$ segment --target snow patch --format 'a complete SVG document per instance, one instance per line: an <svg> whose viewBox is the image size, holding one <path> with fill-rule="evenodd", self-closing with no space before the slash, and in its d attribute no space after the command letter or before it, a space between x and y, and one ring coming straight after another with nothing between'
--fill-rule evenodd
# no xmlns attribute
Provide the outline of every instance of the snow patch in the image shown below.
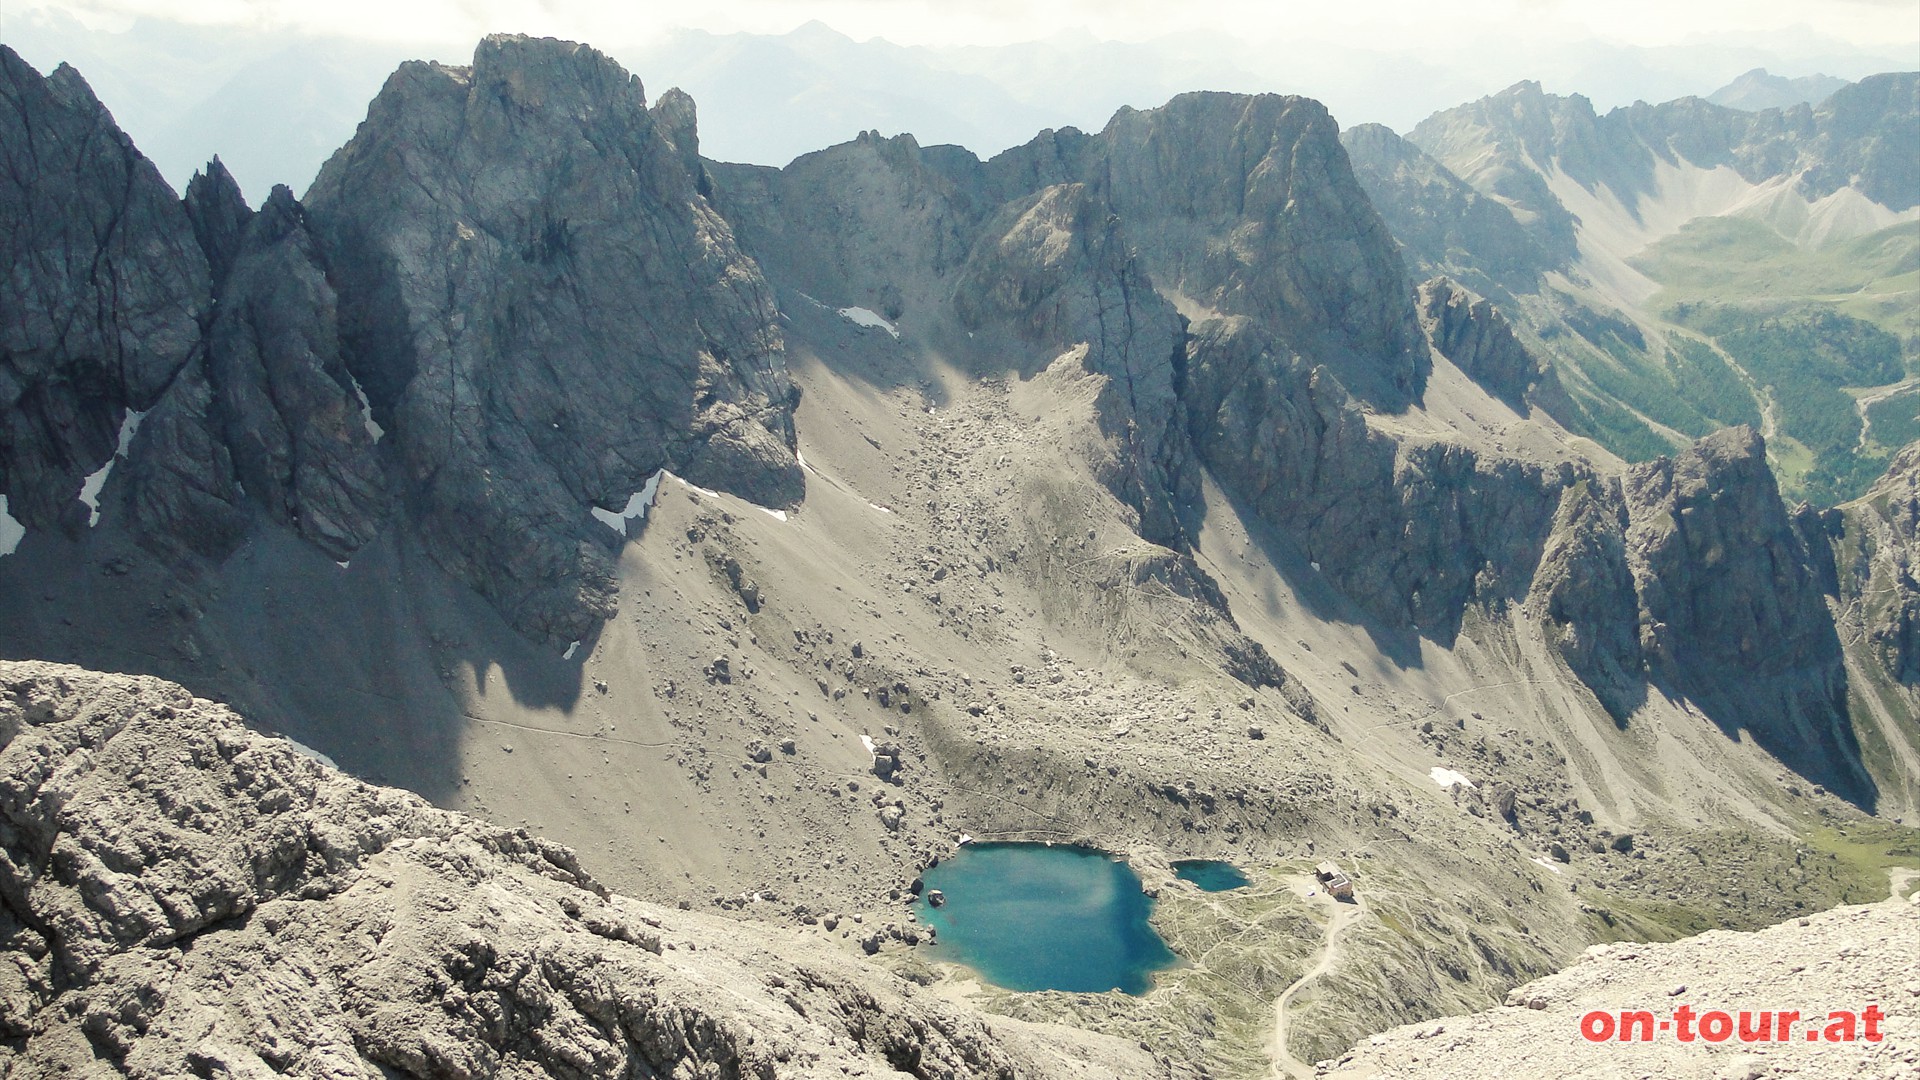
<svg viewBox="0 0 1920 1080"><path fill-rule="evenodd" d="M99 469L84 480L79 499L90 509L89 527L97 525L100 517L99 496L114 465L126 455L145 413L129 410L125 414L119 430L116 453Z"/></svg>
<svg viewBox="0 0 1920 1080"><path fill-rule="evenodd" d="M1459 772L1439 766L1434 766L1428 774L1435 783L1444 788L1449 788L1457 785L1466 789L1472 789L1475 785L1464 775Z"/></svg>
<svg viewBox="0 0 1920 1080"><path fill-rule="evenodd" d="M336 560L336 565L343 570L348 569L350 565L349 561Z"/></svg>
<svg viewBox="0 0 1920 1080"><path fill-rule="evenodd" d="M877 751L875 742L868 734L861 734L859 737L862 744L872 759L877 759Z"/></svg>
<svg viewBox="0 0 1920 1080"><path fill-rule="evenodd" d="M577 640L571 642L563 654L563 660L571 660L575 655L581 643Z"/></svg>
<svg viewBox="0 0 1920 1080"><path fill-rule="evenodd" d="M673 478L684 488L707 498L718 499L722 497L720 492L693 485L675 474ZM781 521L786 521L789 517L785 510L766 507L751 503L747 504Z"/></svg>
<svg viewBox="0 0 1920 1080"><path fill-rule="evenodd" d="M837 309L841 316L863 327L883 329L897 340L901 335L894 324L870 309L855 306Z"/></svg>
<svg viewBox="0 0 1920 1080"><path fill-rule="evenodd" d="M298 753L339 772L340 767L331 757L287 736L282 736L291 746Z"/></svg>
<svg viewBox="0 0 1920 1080"><path fill-rule="evenodd" d="M6 496L0 494L0 556L12 554L25 535L24 526L9 514Z"/></svg>
<svg viewBox="0 0 1920 1080"><path fill-rule="evenodd" d="M1557 875L1562 873L1561 868L1551 861L1534 855L1530 860Z"/></svg>
<svg viewBox="0 0 1920 1080"><path fill-rule="evenodd" d="M364 428L376 444L380 442L384 435L384 429L373 419L370 402L359 381L349 374L351 385L359 406Z"/></svg>
<svg viewBox="0 0 1920 1080"><path fill-rule="evenodd" d="M632 494L623 508L617 513L596 506L590 509L593 516L624 537L629 536L629 522L644 519L653 503L665 470L660 470L651 476L641 490Z"/></svg>
<svg viewBox="0 0 1920 1080"><path fill-rule="evenodd" d="M719 492L692 484L679 476L675 475L672 477L684 488L706 497L716 499L721 497Z"/></svg>
<svg viewBox="0 0 1920 1080"><path fill-rule="evenodd" d="M892 514L893 510L875 503L869 502L868 505L873 509L879 512L887 514Z"/></svg>

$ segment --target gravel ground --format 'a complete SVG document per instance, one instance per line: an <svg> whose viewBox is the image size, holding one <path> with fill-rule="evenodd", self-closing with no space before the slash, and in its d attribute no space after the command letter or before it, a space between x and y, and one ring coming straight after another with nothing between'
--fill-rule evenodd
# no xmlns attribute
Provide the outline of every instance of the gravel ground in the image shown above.
<svg viewBox="0 0 1920 1080"><path fill-rule="evenodd" d="M1596 946L1573 968L1514 989L1505 1007L1469 1016L1401 1027L1370 1038L1338 1061L1319 1063L1318 1075L1331 1078L1451 1077L1678 1078L1849 1077L1909 1080L1920 1075L1920 902L1892 899L1878 904L1844 907L1751 933L1713 931L1673 943ZM1724 1042L1678 1041L1677 1028L1655 1032L1652 1041L1590 1042L1582 1036L1581 1019L1592 1010L1645 1010L1666 1021L1684 1004L1698 1016L1722 1009L1735 1017L1736 1031ZM1844 1042L1808 1041L1806 1030L1826 1032L1829 1012L1843 1010L1864 1015L1870 1005L1882 1012L1881 1040ZM1743 1042L1737 1029L1740 1012L1796 1010L1818 1022L1798 1021L1787 1041Z"/></svg>

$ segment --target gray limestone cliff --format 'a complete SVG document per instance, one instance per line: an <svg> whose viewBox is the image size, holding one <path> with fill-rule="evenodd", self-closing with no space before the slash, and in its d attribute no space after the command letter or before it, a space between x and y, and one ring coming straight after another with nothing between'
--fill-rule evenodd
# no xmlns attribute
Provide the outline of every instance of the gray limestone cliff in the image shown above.
<svg viewBox="0 0 1920 1080"><path fill-rule="evenodd" d="M549 40L494 36L481 43L470 68L409 62L388 80L356 137L326 164L307 197L308 219L339 288L339 320L346 365L371 399L374 420L390 433L403 496L436 559L487 596L524 632L558 642L583 636L611 611L613 562L589 508L618 509L661 468L776 508L796 503L804 489L791 449L790 389L771 297L757 267L737 248L730 228L699 192L689 161L691 109L663 126L650 112L640 82L592 48Z"/></svg>
<svg viewBox="0 0 1920 1080"><path fill-rule="evenodd" d="M1289 347L1333 368L1350 389L1390 411L1420 398L1426 377L1426 355L1404 299L1406 273L1385 226L1368 203L1353 175L1333 120L1317 102L1296 97L1187 94L1154 111L1123 111L1107 127L1111 197L1118 212L1153 242L1142 245L1156 282L1222 314L1242 314L1261 320Z"/></svg>
<svg viewBox="0 0 1920 1080"><path fill-rule="evenodd" d="M1011 337L1017 345L1051 358L1085 342L1087 369L1110 377L1098 409L1106 428L1120 448L1097 469L1107 486L1141 513L1142 536L1180 547L1176 503L1196 500L1195 473L1186 466L1189 455L1175 419L1179 410L1174 359L1182 348L1185 326L1173 306L1156 291L1118 217L1091 195L1083 183L1049 186L1028 199L1011 203L986 226L982 239L960 273L954 302L958 318L969 333Z"/></svg>
<svg viewBox="0 0 1920 1080"><path fill-rule="evenodd" d="M1089 344L1088 368L1116 380L1115 395L1102 406L1103 426L1127 446L1127 460L1104 472L1110 486L1141 513L1143 536L1179 547L1176 508L1196 502L1197 467L1215 464L1188 447L1188 346L1181 320L1232 315L1333 373L1351 392L1380 410L1402 411L1423 393L1429 362L1399 253L1353 177L1332 120L1317 102L1273 95L1186 94L1155 110L1121 110L1100 134L1051 130L984 163L961 149L872 136L803 157L782 170L710 163L720 207L777 280L828 306L861 304L936 337L948 321L972 337L958 348L981 355L1010 342L1049 359L1079 341Z"/></svg>
<svg viewBox="0 0 1920 1080"><path fill-rule="evenodd" d="M1700 440L1690 451L1630 468L1623 481L1630 521L1628 537L1642 598L1644 644L1654 660L1679 665L1690 657L1727 671L1770 676L1802 665L1823 666L1837 662L1838 650L1806 546L1792 526L1766 463L1762 439L1751 428L1729 428Z"/></svg>
<svg viewBox="0 0 1920 1080"><path fill-rule="evenodd" d="M232 457L236 479L273 520L290 527L335 559L346 559L376 533L386 508L385 477L374 455L379 430L365 413L366 403L343 362L336 326L336 298L298 205L287 187L276 187L239 240L209 334L209 376L223 392L216 422Z"/></svg>
<svg viewBox="0 0 1920 1080"><path fill-rule="evenodd" d="M1562 492L1550 533L1533 580L1529 602L1551 648L1586 685L1616 721L1623 724L1645 695L1646 672L1639 639L1639 608L1625 541L1625 507L1617 486L1596 478L1575 483Z"/></svg>
<svg viewBox="0 0 1920 1080"><path fill-rule="evenodd" d="M1370 427L1364 409L1330 370L1290 355L1248 319L1215 319L1195 325L1186 358L1187 410L1195 447L1222 484L1286 534L1370 615L1395 628L1412 627L1450 642L1470 602L1496 606L1523 596L1562 488L1580 475L1575 468L1483 454L1468 446L1395 437Z"/></svg>
<svg viewBox="0 0 1920 1080"><path fill-rule="evenodd" d="M1512 210L1497 200L1481 194L1416 145L1378 124L1363 124L1341 133L1357 180L1399 244L1410 268L1420 275L1449 275L1486 294L1497 289L1515 292L1532 291L1545 271L1565 268L1576 255L1570 243L1552 248L1522 226Z"/></svg>
<svg viewBox="0 0 1920 1080"><path fill-rule="evenodd" d="M253 214L236 181L216 155L203 170L196 172L188 184L183 201L196 239L207 258L214 292L219 292L239 253L243 236Z"/></svg>
<svg viewBox="0 0 1920 1080"><path fill-rule="evenodd" d="M1531 400L1550 405L1549 411L1565 409L1565 393L1552 366L1536 358L1520 343L1508 321L1488 300L1441 276L1420 284L1415 302L1428 342L1492 395L1524 415Z"/></svg>
<svg viewBox="0 0 1920 1080"><path fill-rule="evenodd" d="M1859 500L1840 511L1845 524L1845 542L1841 548L1843 590L1884 671L1896 682L1912 686L1920 683L1920 443L1909 444L1895 456L1886 474Z"/></svg>
<svg viewBox="0 0 1920 1080"><path fill-rule="evenodd" d="M200 347L200 323L208 310L208 269L183 208L152 164L137 151L73 69L63 65L44 79L10 49L0 45L0 160L0 265L5 267L5 303L0 305L0 487L10 515L29 528L83 528L90 515L79 500L85 479L114 460L129 413L148 411Z"/></svg>
<svg viewBox="0 0 1920 1080"><path fill-rule="evenodd" d="M1157 288L1196 312L1255 318L1290 349L1331 367L1352 390L1380 408L1396 412L1419 398L1425 384L1427 357L1405 300L1406 274L1392 238L1362 192L1340 143L1337 126L1318 102L1293 96L1191 93L1151 110L1122 109L1096 137L1068 131L1047 133L986 163L990 182L1002 188L1030 180L1087 182L1120 216Z"/></svg>
<svg viewBox="0 0 1920 1080"><path fill-rule="evenodd" d="M1758 433L1739 426L1708 435L1682 454L1631 467L1622 481L1628 520L1626 541L1639 599L1641 645L1654 679L1697 700L1722 726L1747 728L1760 743L1804 774L1860 796L1869 789L1846 713L1841 646L1822 588L1831 554L1809 546L1782 503Z"/></svg>

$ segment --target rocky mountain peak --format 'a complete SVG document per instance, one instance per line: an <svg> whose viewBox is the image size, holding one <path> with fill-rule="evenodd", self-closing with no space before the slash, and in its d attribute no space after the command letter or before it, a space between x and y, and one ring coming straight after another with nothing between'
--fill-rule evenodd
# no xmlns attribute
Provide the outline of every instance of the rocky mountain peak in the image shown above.
<svg viewBox="0 0 1920 1080"><path fill-rule="evenodd" d="M1565 246L1554 250L1541 242L1540 230L1528 231L1508 206L1473 189L1424 150L1381 125L1365 124L1346 130L1341 136L1358 181L1400 245L1411 272L1448 275L1484 293L1499 290L1510 293L1531 291L1543 272L1565 268L1577 255L1570 230L1561 237Z"/></svg>
<svg viewBox="0 0 1920 1080"><path fill-rule="evenodd" d="M1678 455L1630 467L1623 482L1630 523L1626 535L1640 601L1642 646L1657 678L1709 705L1709 711L1753 732L1755 738L1803 771L1845 791L1863 788L1853 736L1832 696L1841 679L1841 647L1820 585L1830 553L1810 547L1782 504L1761 434L1743 425L1714 432Z"/></svg>
<svg viewBox="0 0 1920 1080"><path fill-rule="evenodd" d="M10 49L0 45L0 235L0 264L9 268L7 317L0 324L0 474L11 516L30 528L83 528L90 515L79 500L86 478L114 459L128 412L149 409L199 346L200 324L208 305L208 268L183 207L149 161L137 152L75 70L63 65L45 79Z"/></svg>
<svg viewBox="0 0 1920 1080"><path fill-rule="evenodd" d="M1834 92L1813 109L1814 138L1802 157L1805 174L1800 187L1811 197L1823 196L1851 184L1872 200L1900 212L1920 205L1920 128L1913 119L1920 114L1920 72L1897 72L1870 76Z"/></svg>
<svg viewBox="0 0 1920 1080"><path fill-rule="evenodd" d="M185 194L184 204L196 238L206 255L216 292L224 282L238 252L241 237L253 215L237 183L220 159L215 155L202 171L196 173L190 181Z"/></svg>
<svg viewBox="0 0 1920 1080"><path fill-rule="evenodd" d="M765 280L701 193L687 153L668 133L692 143L691 111L669 103L665 130L648 110L641 83L595 49L553 40L498 36L482 41L470 70L409 65L387 82L358 135L325 166L307 199L311 221L342 286L339 313L347 363L387 428L437 559L502 605L521 629L561 641L579 637L609 610L610 562L590 507L620 507L661 468L774 507L800 499L782 344ZM471 529L474 513L512 525L498 530Z"/></svg>
<svg viewBox="0 0 1920 1080"><path fill-rule="evenodd" d="M1360 190L1332 119L1320 103L1295 96L1191 93L1153 110L1122 110L1100 134L1106 164L1099 184L1136 239L1157 286L1219 312L1259 318L1291 347L1332 367L1356 394L1393 411L1419 398L1426 380L1419 332L1405 301L1410 289L1395 244ZM1236 242L1223 247L1201 238L1228 233Z"/></svg>

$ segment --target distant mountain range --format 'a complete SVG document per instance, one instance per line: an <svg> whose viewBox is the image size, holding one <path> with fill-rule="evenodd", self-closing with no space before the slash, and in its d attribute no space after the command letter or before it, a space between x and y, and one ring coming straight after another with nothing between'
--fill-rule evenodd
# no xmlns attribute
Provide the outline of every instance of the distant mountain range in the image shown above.
<svg viewBox="0 0 1920 1080"><path fill-rule="evenodd" d="M1877 54L1813 36L1755 44L1697 44L1656 49L1590 43L1532 48L1522 55L1498 47L1419 56L1343 41L1248 41L1197 31L1134 43L1070 33L1007 46L908 47L877 39L857 41L817 21L777 35L679 30L658 39L608 48L656 94L677 85L702 104L704 147L716 159L774 165L869 130L913 133L922 144L954 143L986 156L1019 143L1042 128L1098 128L1120 106L1149 107L1191 89L1304 94L1324 102L1344 128L1375 121L1404 132L1430 113L1548 71L1557 73L1555 90L1579 90L1602 107L1701 94L1753 69L1827 71L1852 79L1903 65L1899 53ZM121 32L98 31L53 8L6 16L4 41L44 71L66 61L76 67L177 191L215 152L256 200L277 182L303 193L329 151L349 139L387 74L406 58L464 63L471 42L396 42L304 36L290 32L140 19ZM1725 103L1748 109L1785 103L1752 96ZM1810 76L1808 94L1827 84Z"/></svg>
<svg viewBox="0 0 1920 1080"><path fill-rule="evenodd" d="M1816 104L1848 84L1848 80L1817 74L1792 79L1770 74L1763 68L1755 68L1705 98L1711 103L1748 111L1785 108L1798 104Z"/></svg>
<svg viewBox="0 0 1920 1080"><path fill-rule="evenodd" d="M1550 358L1571 398L1548 409L1567 426L1631 460L1654 456L1726 424L1749 423L1767 432L1774 467L1790 494L1832 504L1860 494L1904 443L1920 436L1913 376L1920 365L1920 297L1912 276L1920 257L1920 75L1880 74L1841 87L1818 103L1748 112L1689 98L1598 113L1586 97L1549 94L1535 81L1432 115L1404 139L1371 125L1344 134L1363 185L1419 271L1453 276L1492 297L1537 352Z"/></svg>

